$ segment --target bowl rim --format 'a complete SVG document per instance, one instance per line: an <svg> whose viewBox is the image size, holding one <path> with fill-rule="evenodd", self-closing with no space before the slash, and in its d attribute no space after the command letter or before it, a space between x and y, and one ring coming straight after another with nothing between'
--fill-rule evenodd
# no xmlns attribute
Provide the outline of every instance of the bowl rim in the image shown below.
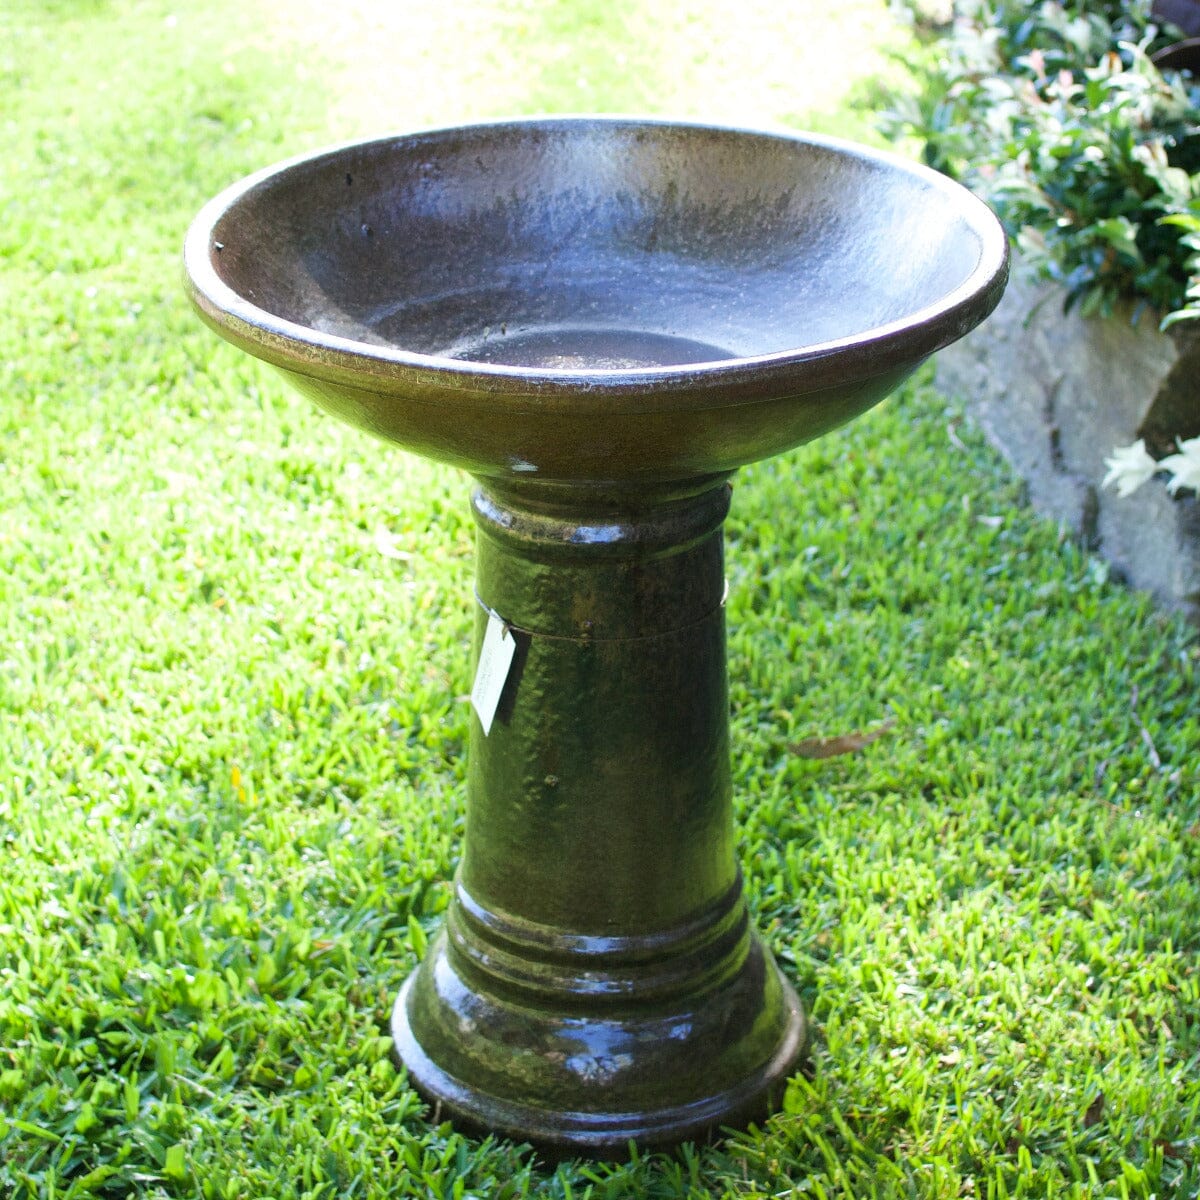
<svg viewBox="0 0 1200 1200"><path fill-rule="evenodd" d="M690 403L698 392L719 394L718 405L755 402L811 392L838 387L914 366L967 333L995 308L1006 286L1009 268L1008 236L989 207L960 183L898 154L825 134L657 116L570 114L497 119L421 129L341 142L270 164L225 188L203 206L186 232L183 260L186 288L199 315L228 341L279 368L328 383L413 398L428 391L519 397L538 406L596 398L611 410L613 397L626 396L628 411L669 409ZM396 143L418 143L487 132L581 128L586 126L672 129L769 139L814 147L906 175L950 197L980 241L975 268L953 289L904 317L844 337L764 354L693 363L630 368L574 367L531 367L423 354L315 330L260 307L226 283L216 269L218 222L240 201L277 178L320 162Z"/></svg>

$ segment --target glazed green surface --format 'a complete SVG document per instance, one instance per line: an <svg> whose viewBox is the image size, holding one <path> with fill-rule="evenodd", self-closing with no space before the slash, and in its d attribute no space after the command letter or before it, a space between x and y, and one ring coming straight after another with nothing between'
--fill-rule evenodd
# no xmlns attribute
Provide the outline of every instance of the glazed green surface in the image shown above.
<svg viewBox="0 0 1200 1200"><path fill-rule="evenodd" d="M406 985L392 1016L397 1055L417 1090L457 1120L559 1153L621 1159L629 1142L665 1149L765 1117L781 1100L807 1039L798 999L752 928L736 858L731 797L721 524L729 506L729 485L711 480L667 490L651 508L644 487L630 491L642 505L599 503L587 489L564 489L549 503L544 486L486 482L471 497L477 523L476 644L485 648L485 628L504 615L515 650L493 723L471 722L462 860L442 932Z"/></svg>
<svg viewBox="0 0 1200 1200"><path fill-rule="evenodd" d="M416 1098L390 1060L391 1001L444 912L462 829L474 537L464 476L382 448L320 416L194 320L179 285L179 247L187 222L207 196L252 168L347 135L523 108L680 109L705 117L704 67L634 50L617 62L622 6L515 6L480 28L478 54L448 33L412 62L423 108L386 108L372 124L344 105L346 72L244 5L11 1L0 11L0 512L0 834L0 1191L16 1196L249 1196L1185 1196L1198 1190L1200 834L1195 636L1104 577L1103 568L1019 506L1019 491L955 407L922 383L820 443L737 475L726 548L734 805L752 915L813 1019L813 1073L790 1084L783 1113L761 1130L674 1158L644 1154L628 1165L539 1167L521 1147L456 1135ZM513 44L536 45L536 88L522 96L510 73L496 105L451 83L510 60ZM790 750L801 739L875 727L891 715L896 726L859 755L810 761ZM800 14L775 30L770 54L807 40ZM811 124L860 136L867 122L823 114ZM806 112L804 72L795 71L796 97L777 116ZM651 61L675 90L655 90Z"/></svg>

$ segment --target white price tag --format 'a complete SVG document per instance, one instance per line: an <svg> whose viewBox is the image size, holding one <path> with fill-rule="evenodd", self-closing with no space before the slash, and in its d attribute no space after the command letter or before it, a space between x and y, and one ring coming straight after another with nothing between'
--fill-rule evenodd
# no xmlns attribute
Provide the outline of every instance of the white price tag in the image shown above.
<svg viewBox="0 0 1200 1200"><path fill-rule="evenodd" d="M515 640L497 614L489 610L489 616L480 652L475 679L470 699L481 723L485 736L489 734L505 683L508 677L516 646Z"/></svg>

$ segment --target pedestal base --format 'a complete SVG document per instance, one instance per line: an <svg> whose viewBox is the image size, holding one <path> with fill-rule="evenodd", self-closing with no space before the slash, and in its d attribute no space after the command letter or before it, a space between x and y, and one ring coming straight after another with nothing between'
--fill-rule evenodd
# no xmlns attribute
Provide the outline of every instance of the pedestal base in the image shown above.
<svg viewBox="0 0 1200 1200"><path fill-rule="evenodd" d="M702 954L667 955L667 962L634 962L629 947L607 948L588 965L541 964L551 979L534 969L524 985L487 980L462 952L460 918L452 915L421 965L406 982L394 1007L392 1026L396 1054L418 1092L459 1124L529 1142L553 1154L625 1158L629 1142L659 1147L709 1139L722 1129L765 1117L777 1102L804 1049L807 1030L798 998L748 924L739 897L731 946L706 968ZM533 992L533 976L553 991ZM608 958L607 972L597 966L597 957Z"/></svg>

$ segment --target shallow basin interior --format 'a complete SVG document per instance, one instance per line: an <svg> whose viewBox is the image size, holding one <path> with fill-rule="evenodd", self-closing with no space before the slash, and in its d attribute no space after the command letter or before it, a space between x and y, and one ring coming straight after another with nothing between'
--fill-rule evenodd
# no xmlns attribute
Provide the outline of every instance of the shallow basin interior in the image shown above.
<svg viewBox="0 0 1200 1200"><path fill-rule="evenodd" d="M728 350L686 338L633 330L575 327L568 325L544 328L509 330L503 325L496 329L486 328L479 340L451 349L453 357L474 361L533 367L564 369L628 369L718 361L733 357Z"/></svg>
<svg viewBox="0 0 1200 1200"><path fill-rule="evenodd" d="M387 346L418 354L524 367L598 370L693 364L784 352L860 336L937 304L967 280L979 262L982 244L950 192L921 178L818 143L696 127L576 121L533 126L483 127L369 143L304 162L259 184L228 209L216 226L217 269L226 283L254 306L293 324L371 346Z"/></svg>

